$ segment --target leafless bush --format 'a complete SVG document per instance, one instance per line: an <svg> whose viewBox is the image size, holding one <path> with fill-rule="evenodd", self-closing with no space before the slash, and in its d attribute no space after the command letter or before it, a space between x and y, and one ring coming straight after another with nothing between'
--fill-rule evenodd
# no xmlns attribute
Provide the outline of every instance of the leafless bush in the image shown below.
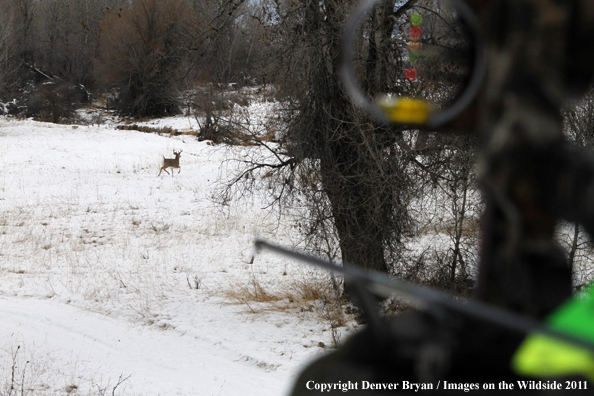
<svg viewBox="0 0 594 396"><path fill-rule="evenodd" d="M68 120L72 118L75 110L79 107L86 97L86 93L77 86L68 82L58 81L46 81L39 84L30 92L24 97L25 103L24 112L27 117L35 117L42 121L53 122L57 123Z"/></svg>
<svg viewBox="0 0 594 396"><path fill-rule="evenodd" d="M216 89L211 86L197 91L190 97L189 110L194 116L199 127L197 135L199 140L209 140L214 144L220 144L250 146L260 145L264 141L269 141L274 138L268 133L266 125L259 124L249 112L247 108L252 98L250 94L240 91L232 91Z"/></svg>

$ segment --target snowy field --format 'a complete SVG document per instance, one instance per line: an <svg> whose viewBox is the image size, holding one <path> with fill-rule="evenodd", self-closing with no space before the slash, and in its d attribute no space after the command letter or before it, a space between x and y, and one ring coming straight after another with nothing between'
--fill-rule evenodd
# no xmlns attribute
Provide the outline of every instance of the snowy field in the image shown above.
<svg viewBox="0 0 594 396"><path fill-rule="evenodd" d="M329 326L319 315L293 301L286 301L286 309L266 309L258 304L242 303L228 297L229 288L256 282L271 289L313 276L310 269L268 253L253 256L253 239L258 236L280 243L288 243L293 227L289 220L279 224L276 215L265 209L260 196L222 206L213 200L215 190L237 165L233 160L256 148L230 148L209 145L190 136L169 137L102 126L97 127L60 125L0 118L0 396L11 395L273 395L285 395L302 366L333 343ZM157 176L163 156L172 157L172 150L182 150L180 174Z"/></svg>

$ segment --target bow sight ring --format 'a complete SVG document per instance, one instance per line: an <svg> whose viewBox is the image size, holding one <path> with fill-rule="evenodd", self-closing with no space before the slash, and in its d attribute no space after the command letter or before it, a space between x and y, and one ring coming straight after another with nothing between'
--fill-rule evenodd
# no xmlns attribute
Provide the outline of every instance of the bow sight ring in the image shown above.
<svg viewBox="0 0 594 396"><path fill-rule="evenodd" d="M377 5L386 0L364 0L355 10L346 23L342 44L341 77L347 92L354 103L365 110L378 120L386 124L412 125L435 128L446 124L459 114L472 102L480 87L486 68L486 54L478 33L479 29L478 19L472 9L463 0L448 0L453 6L460 19L466 26L475 44L473 68L468 82L449 107L440 110L434 111L429 103L422 99L407 97L390 98L386 97L372 100L365 95L356 80L353 62L355 56L356 40L356 35L363 21Z"/></svg>

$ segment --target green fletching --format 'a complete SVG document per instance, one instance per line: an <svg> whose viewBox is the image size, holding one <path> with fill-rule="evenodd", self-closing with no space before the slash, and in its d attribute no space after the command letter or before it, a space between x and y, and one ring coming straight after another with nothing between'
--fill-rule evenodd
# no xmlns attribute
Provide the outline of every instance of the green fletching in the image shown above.
<svg viewBox="0 0 594 396"><path fill-rule="evenodd" d="M518 374L533 376L557 376L575 374L582 374L594 381L594 354L589 351L553 338L538 334L529 335L516 353L512 360L512 366ZM594 343L594 287L590 287L585 293L571 298L546 319L550 327Z"/></svg>

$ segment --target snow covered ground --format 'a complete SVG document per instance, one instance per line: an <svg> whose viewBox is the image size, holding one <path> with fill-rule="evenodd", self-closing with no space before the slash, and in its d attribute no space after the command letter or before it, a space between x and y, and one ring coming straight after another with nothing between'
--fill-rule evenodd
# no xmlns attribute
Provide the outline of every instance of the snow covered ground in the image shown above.
<svg viewBox="0 0 594 396"><path fill-rule="evenodd" d="M30 395L259 395L284 395L302 366L333 343L329 326L317 313L287 300L288 309L267 309L229 299L224 290L254 281L272 289L312 275L311 269L270 254L253 255L253 240L257 236L286 244L293 229L290 221L278 224L276 214L264 209L260 196L223 206L213 201L213 192L237 165L233 160L256 148L231 149L208 145L190 136L169 137L102 126L70 126L0 118L0 371L0 395ZM182 149L181 174L157 176L164 155L171 158L173 149Z"/></svg>

